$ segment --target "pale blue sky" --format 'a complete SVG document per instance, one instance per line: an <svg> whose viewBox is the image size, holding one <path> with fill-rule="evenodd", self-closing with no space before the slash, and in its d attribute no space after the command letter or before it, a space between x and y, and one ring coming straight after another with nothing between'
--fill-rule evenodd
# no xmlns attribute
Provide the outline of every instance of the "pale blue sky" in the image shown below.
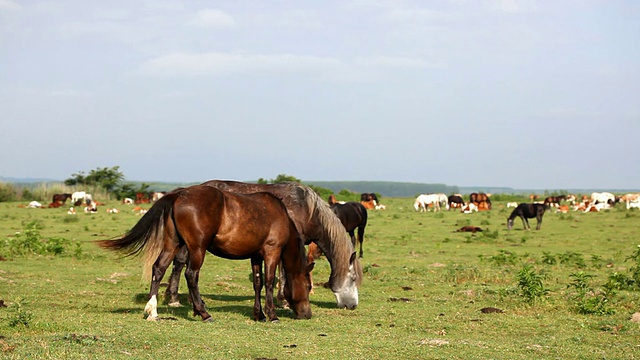
<svg viewBox="0 0 640 360"><path fill-rule="evenodd" d="M243 180L275 177L283 172L305 180L382 180L545 189L590 188L640 188L640 1L541 1L537 0L349 1L34 1L0 0L0 176L65 179L75 172L119 165L128 180L195 182L217 178Z"/></svg>

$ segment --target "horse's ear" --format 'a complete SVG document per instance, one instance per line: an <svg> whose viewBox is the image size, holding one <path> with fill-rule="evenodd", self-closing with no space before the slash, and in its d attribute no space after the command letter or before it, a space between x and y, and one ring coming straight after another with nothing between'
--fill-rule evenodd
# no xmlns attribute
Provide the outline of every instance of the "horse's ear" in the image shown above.
<svg viewBox="0 0 640 360"><path fill-rule="evenodd" d="M349 263L352 264L355 262L356 258L356 252L354 251L351 256L350 259Z"/></svg>
<svg viewBox="0 0 640 360"><path fill-rule="evenodd" d="M315 262L313 262L307 265L307 267L306 272L309 273L312 271L315 265Z"/></svg>

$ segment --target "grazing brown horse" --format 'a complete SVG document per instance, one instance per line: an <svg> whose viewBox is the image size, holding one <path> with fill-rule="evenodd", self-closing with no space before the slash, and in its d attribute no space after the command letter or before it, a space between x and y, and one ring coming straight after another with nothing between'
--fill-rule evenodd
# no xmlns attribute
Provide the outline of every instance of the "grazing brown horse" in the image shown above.
<svg viewBox="0 0 640 360"><path fill-rule="evenodd" d="M157 319L157 297L161 279L182 245L188 249L188 265L185 274L195 315L200 315L204 321L211 321L211 316L207 313L198 288L199 273L207 250L219 257L235 260L251 259L255 300L253 310L254 319L264 321L266 317L262 310L260 294L264 282L266 289L265 310L270 321L277 321L273 296L273 288L277 265L281 262L285 273L284 295L297 318L311 318L309 301L310 279L308 274L314 264L307 265L305 250L297 231L284 206L276 197L268 193L259 193L247 195L224 192L209 186L197 185L176 190L159 199L131 230L120 239L99 241L99 245L105 248L123 251L130 255L134 255L144 250L147 256L147 265L153 261L150 298L144 310L149 314L148 321ZM264 261L265 277L263 282L262 269Z"/></svg>
<svg viewBox="0 0 640 360"><path fill-rule="evenodd" d="M315 243L326 256L331 268L329 287L334 293L339 308L355 309L358 304L358 288L362 280L362 268L357 258L352 244L340 221L332 211L327 203L310 188L297 183L257 184L232 181L212 180L201 184L225 191L243 194L249 194L257 192L267 192L272 194L282 201L298 232L305 244ZM187 250L183 247L174 259L174 266L166 293L171 306L179 306L178 291L180 274L187 261ZM287 280L281 277L281 284ZM279 293L278 300L282 299Z"/></svg>
<svg viewBox="0 0 640 360"><path fill-rule="evenodd" d="M546 205L551 206L559 207L561 201L566 200L567 196L565 195L559 195L557 196L549 196L545 198L543 203Z"/></svg>
<svg viewBox="0 0 640 360"><path fill-rule="evenodd" d="M67 193L63 193L61 194L54 194L52 199L52 203L54 203L58 202L62 205L64 205L67 199L71 199L72 195L72 194Z"/></svg>
<svg viewBox="0 0 640 360"><path fill-rule="evenodd" d="M514 219L519 216L522 220L524 229L529 231L530 227L528 221L529 218L537 218L537 223L536 230L540 230L543 216L545 211L548 207L548 205L535 203L531 204L522 203L518 205L512 212L507 221L508 230L512 230Z"/></svg>
<svg viewBox="0 0 640 360"><path fill-rule="evenodd" d="M470 202L476 204L479 208L481 203L487 203L483 206L487 209L491 209L492 207L491 201L488 195L484 193L471 193L470 196Z"/></svg>

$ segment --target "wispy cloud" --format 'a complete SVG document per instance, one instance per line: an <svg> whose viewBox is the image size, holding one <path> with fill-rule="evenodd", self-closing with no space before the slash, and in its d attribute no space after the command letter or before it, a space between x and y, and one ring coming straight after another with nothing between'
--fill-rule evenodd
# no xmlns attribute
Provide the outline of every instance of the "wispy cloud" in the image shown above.
<svg viewBox="0 0 640 360"><path fill-rule="evenodd" d="M17 10L21 8L21 5L9 0L0 0L0 10Z"/></svg>
<svg viewBox="0 0 640 360"><path fill-rule="evenodd" d="M213 9L205 9L197 12L197 13L191 22L191 24L199 27L206 28L231 27L235 25L235 21L232 16L222 11Z"/></svg>
<svg viewBox="0 0 640 360"><path fill-rule="evenodd" d="M139 69L142 74L154 76L199 76L203 75L222 76L243 73L313 73L339 67L341 66L341 62L335 58L325 57L304 56L288 54L264 55L236 54L212 52L203 54L185 53L177 53L159 57L148 61L142 64Z"/></svg>
<svg viewBox="0 0 640 360"><path fill-rule="evenodd" d="M360 58L357 61L357 63L365 66L372 66L402 68L442 68L444 65L440 63L431 63L419 58L398 57L382 56L376 56L378 57Z"/></svg>
<svg viewBox="0 0 640 360"><path fill-rule="evenodd" d="M526 13L533 12L537 10L537 5L535 0L491 0L492 7L497 10L508 13Z"/></svg>

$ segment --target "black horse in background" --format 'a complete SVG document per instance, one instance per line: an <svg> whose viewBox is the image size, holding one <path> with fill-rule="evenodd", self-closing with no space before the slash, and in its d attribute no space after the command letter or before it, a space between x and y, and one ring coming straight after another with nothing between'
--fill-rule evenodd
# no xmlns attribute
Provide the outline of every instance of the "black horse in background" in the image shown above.
<svg viewBox="0 0 640 360"><path fill-rule="evenodd" d="M540 230L543 216L545 212L549 207L548 205L535 203L531 204L524 203L517 206L512 212L507 221L508 230L512 230L514 219L519 216L522 220L525 231L526 230L530 229L528 221L529 218L537 218L537 223L536 230Z"/></svg>
<svg viewBox="0 0 640 360"><path fill-rule="evenodd" d="M350 235L354 250L358 241L360 245L359 258L363 258L363 252L362 248L364 239L364 234L368 219L368 214L366 209L362 204L355 202L348 202L344 204L337 203L330 205L331 209L336 215ZM357 228L357 241L353 233Z"/></svg>

